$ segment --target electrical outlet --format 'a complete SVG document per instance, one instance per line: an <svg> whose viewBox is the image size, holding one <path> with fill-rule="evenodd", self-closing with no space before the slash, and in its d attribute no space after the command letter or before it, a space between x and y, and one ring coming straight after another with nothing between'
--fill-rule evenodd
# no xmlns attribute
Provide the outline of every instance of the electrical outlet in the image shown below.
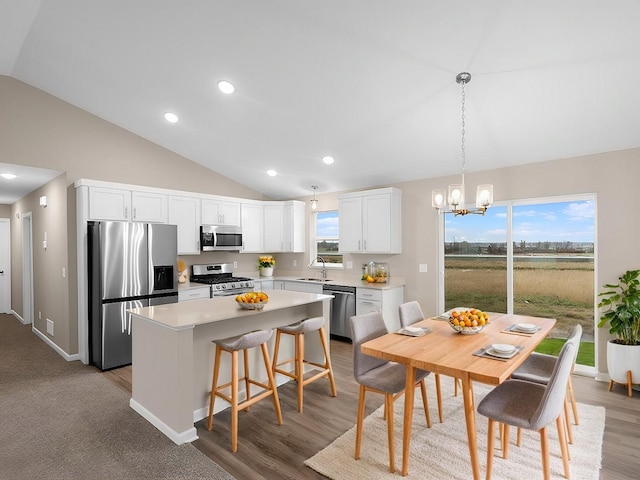
<svg viewBox="0 0 640 480"><path fill-rule="evenodd" d="M47 320L47 334L48 334L52 336L54 335L54 323L52 320L48 319Z"/></svg>
<svg viewBox="0 0 640 480"><path fill-rule="evenodd" d="M347 261L346 264L346 268L348 269L352 269L353 267L353 262L351 261Z"/></svg>
<svg viewBox="0 0 640 480"><path fill-rule="evenodd" d="M62 267L62 278L66 278L66 268L64 267Z"/></svg>
<svg viewBox="0 0 640 480"><path fill-rule="evenodd" d="M38 311L38 319L41 320L41 311Z"/></svg>
<svg viewBox="0 0 640 480"><path fill-rule="evenodd" d="M293 267L296 267L297 265L297 260L295 259L293 259Z"/></svg>
<svg viewBox="0 0 640 480"><path fill-rule="evenodd" d="M426 273L428 271L428 267L427 264L419 264L419 272L422 273Z"/></svg>
<svg viewBox="0 0 640 480"><path fill-rule="evenodd" d="M237 261L233 261L233 267L236 268L237 268L238 265Z"/></svg>

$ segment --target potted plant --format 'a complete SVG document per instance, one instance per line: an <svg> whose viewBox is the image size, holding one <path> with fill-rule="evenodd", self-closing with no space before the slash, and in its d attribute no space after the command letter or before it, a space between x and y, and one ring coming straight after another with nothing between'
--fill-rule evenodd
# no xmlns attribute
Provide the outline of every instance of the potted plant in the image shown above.
<svg viewBox="0 0 640 480"><path fill-rule="evenodd" d="M261 276L267 277L271 277L273 274L273 270L275 263L275 259L271 256L260 256L259 259L258 266Z"/></svg>
<svg viewBox="0 0 640 480"><path fill-rule="evenodd" d="M604 284L606 290L600 293L601 300L598 305L599 308L607 307L600 319L598 327L609 325L609 332L616 337L607 343L607 363L610 380L609 391L613 387L613 382L625 384L630 397L632 384L640 384L640 270L629 270L619 277L619 284Z"/></svg>

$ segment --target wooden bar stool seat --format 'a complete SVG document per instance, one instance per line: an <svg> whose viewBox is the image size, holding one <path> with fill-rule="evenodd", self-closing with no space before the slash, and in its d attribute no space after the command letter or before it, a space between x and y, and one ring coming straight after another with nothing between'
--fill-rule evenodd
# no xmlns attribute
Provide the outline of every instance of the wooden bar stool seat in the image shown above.
<svg viewBox="0 0 640 480"><path fill-rule="evenodd" d="M280 327L276 330L276 335L273 364L272 369L274 375L277 373L284 375L297 381L298 393L298 411L302 413L303 407L303 390L304 386L320 378L325 377L329 378L332 396L335 397L337 393L335 382L329 355L324 325L325 321L324 317L312 317L288 326ZM325 364L315 363L304 359L304 335L310 332L318 331L324 354ZM284 361L278 363L278 357L281 334L291 335L294 337L295 351L294 356ZM304 364L313 366L317 369L312 376L304 379ZM281 369L282 366L291 363L295 363L294 373Z"/></svg>
<svg viewBox="0 0 640 480"><path fill-rule="evenodd" d="M277 388L271 366L267 347L267 343L273 334L273 330L260 330L234 337L213 341L216 346L214 360L213 376L208 419L207 430L211 431L215 398L219 396L231 404L231 431L232 435L231 448L233 452L237 452L238 411L248 409L251 405L268 396L272 396L278 424L282 425L282 417ZM251 378L249 372L249 366L248 349L261 346L264 363L268 378L268 385ZM231 382L218 386L218 381L221 357L223 351L231 354L232 361L231 368ZM238 378L238 352L243 350L244 362L244 374L243 378ZM245 401L238 402L238 383L244 380L246 393ZM250 384L257 385L263 389L260 393L252 397L250 391ZM225 395L221 390L231 387L231 396Z"/></svg>

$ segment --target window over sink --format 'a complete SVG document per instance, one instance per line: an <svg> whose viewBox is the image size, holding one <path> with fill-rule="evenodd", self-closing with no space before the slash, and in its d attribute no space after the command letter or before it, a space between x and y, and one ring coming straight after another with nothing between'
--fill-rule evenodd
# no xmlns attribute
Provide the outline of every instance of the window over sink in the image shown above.
<svg viewBox="0 0 640 480"><path fill-rule="evenodd" d="M312 264L312 266L322 267L322 262L316 260L318 256L322 257L325 261L327 268L343 268L343 255L339 253L339 214L338 210L314 212L312 213L313 226L311 244L311 258L315 259Z"/></svg>

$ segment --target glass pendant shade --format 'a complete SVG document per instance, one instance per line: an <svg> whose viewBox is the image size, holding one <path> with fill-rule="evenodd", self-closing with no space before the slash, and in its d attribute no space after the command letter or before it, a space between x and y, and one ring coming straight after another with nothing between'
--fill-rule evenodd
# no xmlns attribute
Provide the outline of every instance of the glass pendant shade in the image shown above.
<svg viewBox="0 0 640 480"><path fill-rule="evenodd" d="M448 188L448 201L449 207L453 210L457 210L459 206L463 206L465 201L464 198L464 184L451 184Z"/></svg>
<svg viewBox="0 0 640 480"><path fill-rule="evenodd" d="M443 189L434 189L436 190L432 190L432 207L438 209L440 209L445 207L445 199L446 191Z"/></svg>
<svg viewBox="0 0 640 480"><path fill-rule="evenodd" d="M476 203L476 208L488 208L492 204L493 200L493 184L483 184L477 186Z"/></svg>

